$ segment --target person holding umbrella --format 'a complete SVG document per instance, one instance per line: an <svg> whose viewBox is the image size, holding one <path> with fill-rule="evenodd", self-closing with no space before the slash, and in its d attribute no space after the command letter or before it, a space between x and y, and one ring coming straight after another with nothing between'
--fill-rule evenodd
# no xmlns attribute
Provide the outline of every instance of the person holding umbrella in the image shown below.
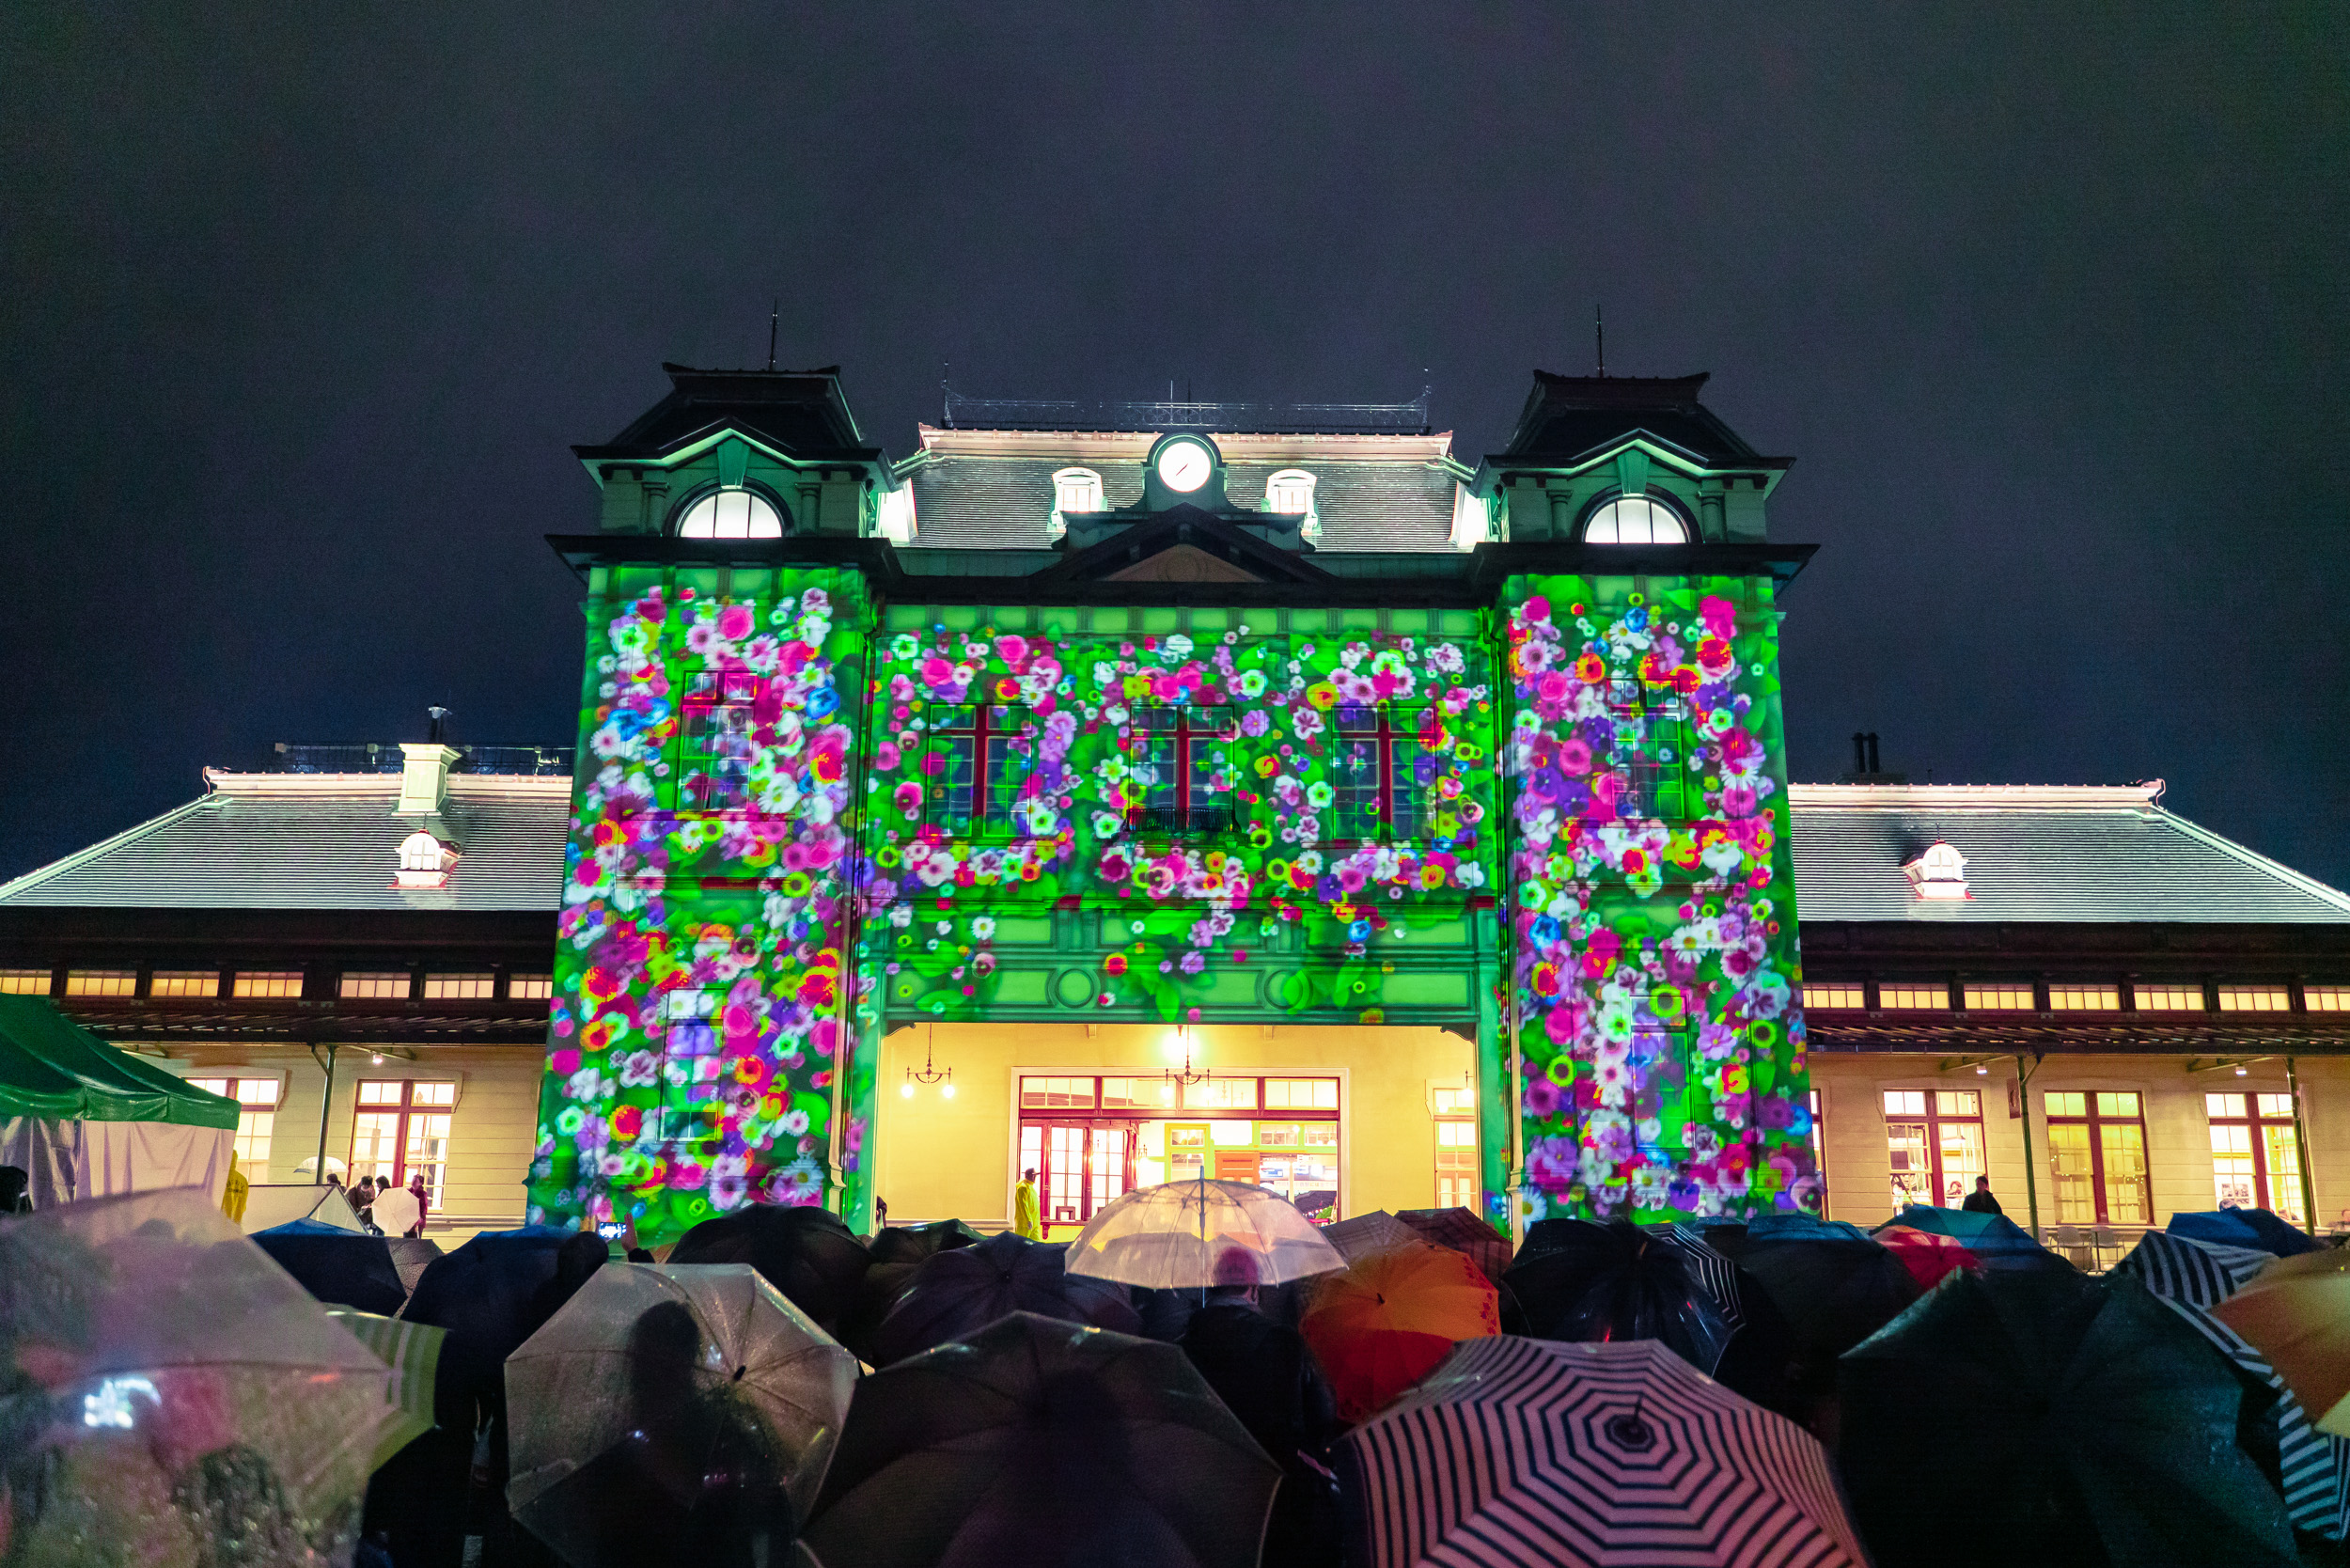
<svg viewBox="0 0 2350 1568"><path fill-rule="evenodd" d="M1328 1463L1330 1447L1343 1432L1332 1391L1298 1331L1270 1322L1257 1308L1259 1267L1254 1255L1233 1247L1220 1255L1206 1304L1193 1313L1179 1342L1187 1358L1250 1435L1281 1467L1283 1478L1274 1501L1263 1549L1265 1561L1305 1568L1335 1568L1340 1538L1335 1475Z"/></svg>

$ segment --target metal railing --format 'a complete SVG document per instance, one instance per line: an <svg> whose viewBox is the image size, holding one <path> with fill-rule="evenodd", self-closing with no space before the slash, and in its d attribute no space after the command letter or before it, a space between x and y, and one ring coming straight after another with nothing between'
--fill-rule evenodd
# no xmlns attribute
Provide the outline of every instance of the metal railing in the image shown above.
<svg viewBox="0 0 2350 1568"><path fill-rule="evenodd" d="M273 771L292 774L399 774L405 763L398 744L322 745L279 743L274 744ZM574 770L575 748L523 745L482 745L454 748L461 753L451 769L452 773L513 776L569 777Z"/></svg>
<svg viewBox="0 0 2350 1568"><path fill-rule="evenodd" d="M1430 429L1430 390L1424 388L1418 399L1405 402L1292 403L1168 400L1128 401L974 398L946 390L942 416L946 428L969 430L1145 431L1184 430L1288 433L1425 434Z"/></svg>

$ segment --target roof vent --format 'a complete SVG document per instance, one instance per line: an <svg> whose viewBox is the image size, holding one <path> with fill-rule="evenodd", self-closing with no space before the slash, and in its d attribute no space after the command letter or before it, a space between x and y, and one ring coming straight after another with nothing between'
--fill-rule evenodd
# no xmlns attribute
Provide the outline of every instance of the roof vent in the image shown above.
<svg viewBox="0 0 2350 1568"><path fill-rule="evenodd" d="M460 857L460 852L427 830L419 829L402 840L399 847L399 868L393 886L400 890L434 890L447 887L450 871Z"/></svg>
<svg viewBox="0 0 2350 1568"><path fill-rule="evenodd" d="M450 711L435 705L428 709L430 724L428 740L422 743L400 743L403 758L401 789L395 814L429 814L438 811L446 799L448 767L463 754L445 744L446 723Z"/></svg>
<svg viewBox="0 0 2350 1568"><path fill-rule="evenodd" d="M1966 858L1946 841L1938 839L1921 855L1903 867L1918 897L1923 900L1966 900L1971 898L1965 871Z"/></svg>

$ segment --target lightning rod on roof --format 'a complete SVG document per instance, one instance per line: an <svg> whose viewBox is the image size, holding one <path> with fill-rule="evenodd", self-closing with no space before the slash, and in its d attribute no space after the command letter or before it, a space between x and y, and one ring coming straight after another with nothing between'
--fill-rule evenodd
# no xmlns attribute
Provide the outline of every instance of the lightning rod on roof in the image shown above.
<svg viewBox="0 0 2350 1568"><path fill-rule="evenodd" d="M777 333L779 314L779 295L771 302L770 343L767 368L771 373L776 369L777 343Z"/></svg>
<svg viewBox="0 0 2350 1568"><path fill-rule="evenodd" d="M1597 376L1603 379L1606 377L1605 361L1604 317L1601 306L1595 303L1594 311Z"/></svg>

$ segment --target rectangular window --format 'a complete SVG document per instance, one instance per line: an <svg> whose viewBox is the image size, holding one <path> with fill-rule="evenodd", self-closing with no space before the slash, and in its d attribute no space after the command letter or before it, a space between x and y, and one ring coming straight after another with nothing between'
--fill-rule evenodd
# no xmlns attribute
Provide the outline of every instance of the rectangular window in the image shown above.
<svg viewBox="0 0 2350 1568"><path fill-rule="evenodd" d="M1383 838L1385 776L1382 764L1383 715L1375 710L1343 710L1333 728L1337 733L1329 752L1329 775L1336 792L1329 813L1332 838L1342 842Z"/></svg>
<svg viewBox="0 0 2350 1568"><path fill-rule="evenodd" d="M1964 987L1965 1006L1971 1011L2032 1011L2035 1006L2033 988L2029 982L1990 981L1966 983Z"/></svg>
<svg viewBox="0 0 2350 1568"><path fill-rule="evenodd" d="M1182 1099L1186 1109L1230 1109L1254 1110L1258 1104L1258 1081L1254 1078L1211 1078L1206 1081L1183 1086Z"/></svg>
<svg viewBox="0 0 2350 1568"><path fill-rule="evenodd" d="M2203 1010L2204 996L2199 985L2164 983L2137 985L2133 989L2136 1009L2144 1011L2196 1011Z"/></svg>
<svg viewBox="0 0 2350 1568"><path fill-rule="evenodd" d="M2225 1011L2283 1011L2291 1010L2289 988L2280 985L2224 985L2218 988L2219 1010Z"/></svg>
<svg viewBox="0 0 2350 1568"><path fill-rule="evenodd" d="M2268 1209L2296 1226L2307 1226L2300 1184L2301 1152L2289 1093L2206 1093L2217 1205Z"/></svg>
<svg viewBox="0 0 2350 1568"><path fill-rule="evenodd" d="M135 995L136 976L135 971L68 971L66 995L70 996L112 997L127 997Z"/></svg>
<svg viewBox="0 0 2350 1568"><path fill-rule="evenodd" d="M214 971L157 971L150 976L149 994L150 997L212 997L218 996L220 976Z"/></svg>
<svg viewBox="0 0 2350 1568"><path fill-rule="evenodd" d="M192 1086L239 1101L241 1111L233 1144L241 1171L250 1179L265 1179L275 1114L279 1105L282 1084L277 1077L204 1077L188 1079Z"/></svg>
<svg viewBox="0 0 2350 1568"><path fill-rule="evenodd" d="M2350 1011L2350 985L2314 984L2304 987L2305 1005L2310 1011Z"/></svg>
<svg viewBox="0 0 2350 1568"><path fill-rule="evenodd" d="M446 974L429 974L424 978L423 996L427 1000L487 1000L494 997L495 976L488 973L450 973Z"/></svg>
<svg viewBox="0 0 2350 1568"><path fill-rule="evenodd" d="M2140 1226L2154 1222L2140 1094L2133 1091L2048 1091L2044 1096L2060 1223Z"/></svg>
<svg viewBox="0 0 2350 1568"><path fill-rule="evenodd" d="M1294 1150L1300 1146L1300 1122L1259 1122L1257 1129L1257 1144L1262 1149Z"/></svg>
<svg viewBox="0 0 2350 1568"><path fill-rule="evenodd" d="M1939 982L1909 981L1885 981L1879 986L1880 1007L1886 1010L1945 1010L1950 1006L1949 986Z"/></svg>
<svg viewBox="0 0 2350 1568"><path fill-rule="evenodd" d="M1330 1078L1269 1078L1264 1081L1264 1108L1271 1110L1336 1110L1338 1106L1338 1081Z"/></svg>
<svg viewBox="0 0 2350 1568"><path fill-rule="evenodd" d="M1233 825L1233 793L1237 779L1227 764L1223 744L1233 719L1222 707L1145 706L1132 711L1127 760L1132 773L1128 816L1135 828L1147 835L1211 836L1229 832Z"/></svg>
<svg viewBox="0 0 2350 1568"><path fill-rule="evenodd" d="M766 683L763 679L747 671L697 671L692 676L682 702L680 808L687 809L739 810L748 808L755 707Z"/></svg>
<svg viewBox="0 0 2350 1568"><path fill-rule="evenodd" d="M932 753L942 760L932 778L928 822L952 835L997 838L1033 837L1031 823L1021 803L1030 790L1034 747L1024 724L1026 710L997 705L932 706L928 711Z"/></svg>
<svg viewBox="0 0 2350 1568"><path fill-rule="evenodd" d="M1620 817L1677 820L1690 814L1682 781L1687 776L1686 701L1676 689L1628 678L1609 682L1608 705L1617 729L1617 756L1625 759L1610 770L1616 790L1615 808Z"/></svg>
<svg viewBox="0 0 2350 1568"><path fill-rule="evenodd" d="M1103 1109L1157 1109L1171 1106L1174 1101L1173 1086L1163 1078L1104 1077L1101 1081L1101 1105Z"/></svg>
<svg viewBox="0 0 2350 1568"><path fill-rule="evenodd" d="M1898 1090L1884 1091L1893 1200L1897 1206L1909 1203L1958 1208L1973 1188L1974 1180L1987 1171L1980 1091Z"/></svg>
<svg viewBox="0 0 2350 1568"><path fill-rule="evenodd" d="M45 996L50 993L52 985L52 971L44 969L0 969L0 995L27 995Z"/></svg>
<svg viewBox="0 0 2350 1568"><path fill-rule="evenodd" d="M342 999L393 1000L405 1000L411 996L412 977L405 972L346 973L339 978L339 995Z"/></svg>
<svg viewBox="0 0 2350 1568"><path fill-rule="evenodd" d="M1093 1108L1096 1104L1095 1079L1089 1077L1022 1077L1020 1101L1022 1108Z"/></svg>
<svg viewBox="0 0 2350 1568"><path fill-rule="evenodd" d="M420 1173L425 1179L428 1205L436 1212L444 1206L447 1160L457 1087L453 1081L363 1080L358 1083L350 1168L352 1178L388 1176L395 1185L406 1187Z"/></svg>
<svg viewBox="0 0 2350 1568"><path fill-rule="evenodd" d="M2119 986L2088 984L2053 984L2048 988L2051 1011L2119 1011L2120 1008Z"/></svg>
<svg viewBox="0 0 2350 1568"><path fill-rule="evenodd" d="M241 971L235 975L231 995L240 998L299 998L303 989L303 975L298 971L280 971L261 972Z"/></svg>
<svg viewBox="0 0 2350 1568"><path fill-rule="evenodd" d="M1865 990L1861 984L1853 982L1819 982L1806 981L1802 988L1802 1002L1805 1009L1858 1011L1865 1008Z"/></svg>
<svg viewBox="0 0 2350 1568"><path fill-rule="evenodd" d="M545 974L516 974L509 976L508 996L509 1000L534 1000L550 999L552 996L552 976Z"/></svg>

